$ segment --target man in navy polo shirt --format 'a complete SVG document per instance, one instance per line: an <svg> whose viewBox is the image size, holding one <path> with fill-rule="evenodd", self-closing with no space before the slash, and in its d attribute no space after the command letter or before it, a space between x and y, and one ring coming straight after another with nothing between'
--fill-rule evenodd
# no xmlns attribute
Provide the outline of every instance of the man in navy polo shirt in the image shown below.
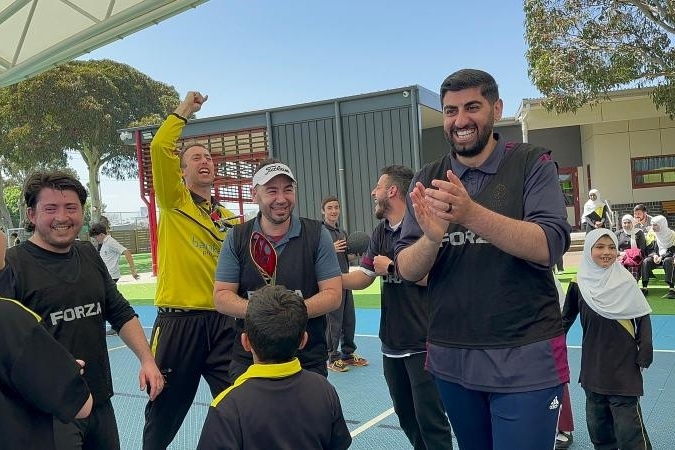
<svg viewBox="0 0 675 450"><path fill-rule="evenodd" d="M565 339L556 289L551 268L570 245L570 232L556 168L548 150L526 144L506 143L494 130L494 123L501 118L503 106L494 77L480 70L464 69L449 75L441 86L444 132L451 151L443 158L422 168L412 181L407 210L396 250L396 269L403 278L414 282L427 276L431 305L427 343L427 368L435 378L459 445L464 450L537 450L554 447L559 406L562 398L563 384L569 381Z"/></svg>

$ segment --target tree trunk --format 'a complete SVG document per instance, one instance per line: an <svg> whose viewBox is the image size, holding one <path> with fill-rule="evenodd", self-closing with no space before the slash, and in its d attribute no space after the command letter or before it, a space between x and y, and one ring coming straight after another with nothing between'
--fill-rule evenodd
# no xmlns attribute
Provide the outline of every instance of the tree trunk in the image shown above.
<svg viewBox="0 0 675 450"><path fill-rule="evenodd" d="M88 182L89 189L91 210L90 209L91 222L95 223L99 221L102 213L101 208L100 180L99 175L99 171L101 166L100 155L97 148L91 147L93 148L85 148L80 152L87 166L89 179Z"/></svg>
<svg viewBox="0 0 675 450"><path fill-rule="evenodd" d="M4 195L0 195L0 218L2 225L5 228L5 232L11 228L15 228L10 214L4 199ZM5 181L4 179L0 174L0 193L4 193Z"/></svg>

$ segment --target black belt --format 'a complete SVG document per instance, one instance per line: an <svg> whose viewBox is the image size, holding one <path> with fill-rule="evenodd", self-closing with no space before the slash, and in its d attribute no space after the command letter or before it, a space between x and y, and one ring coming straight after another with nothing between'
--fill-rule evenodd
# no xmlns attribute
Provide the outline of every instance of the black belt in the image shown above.
<svg viewBox="0 0 675 450"><path fill-rule="evenodd" d="M158 312L161 313L183 313L191 311L192 310L186 309L177 308L169 307L158 307Z"/></svg>

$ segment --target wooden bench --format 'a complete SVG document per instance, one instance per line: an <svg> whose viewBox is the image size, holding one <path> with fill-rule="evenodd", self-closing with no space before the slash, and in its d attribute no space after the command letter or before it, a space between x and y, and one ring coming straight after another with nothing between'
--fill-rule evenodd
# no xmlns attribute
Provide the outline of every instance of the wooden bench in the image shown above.
<svg viewBox="0 0 675 450"><path fill-rule="evenodd" d="M675 214L675 200L670 200L668 201L662 201L662 209L664 214L671 215Z"/></svg>

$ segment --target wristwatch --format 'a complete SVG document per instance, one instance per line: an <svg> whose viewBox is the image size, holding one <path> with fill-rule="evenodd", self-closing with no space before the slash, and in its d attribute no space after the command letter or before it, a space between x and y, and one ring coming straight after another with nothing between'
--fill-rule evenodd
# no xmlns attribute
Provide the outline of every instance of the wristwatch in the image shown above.
<svg viewBox="0 0 675 450"><path fill-rule="evenodd" d="M395 265L393 261L391 262L390 262L388 266L387 271L389 274L394 275L395 273Z"/></svg>

